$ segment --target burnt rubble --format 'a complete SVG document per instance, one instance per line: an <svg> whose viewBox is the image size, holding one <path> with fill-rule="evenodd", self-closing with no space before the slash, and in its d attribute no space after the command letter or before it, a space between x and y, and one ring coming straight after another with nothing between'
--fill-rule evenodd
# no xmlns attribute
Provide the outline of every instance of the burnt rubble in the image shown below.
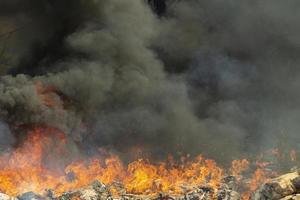
<svg viewBox="0 0 300 200"><path fill-rule="evenodd" d="M201 186L195 187L187 186L183 186L185 192L181 195L163 194L165 193L145 195L128 194L120 183L115 183L108 185L106 185L98 181L95 181L86 187L73 191L66 192L59 196L55 196L53 191L49 190L46 190L44 195L28 192L15 197L11 197L0 192L0 200L248 200L244 198L235 190L236 186L235 177L229 176L224 178L223 182L219 188L217 189L207 186ZM249 200L300 200L300 171L285 174L271 180L267 183L263 184L255 193L253 193ZM117 191L118 195L112 194L112 187Z"/></svg>
<svg viewBox="0 0 300 200"><path fill-rule="evenodd" d="M153 194L149 195L143 195L127 194L120 184L117 183L112 185L105 185L99 181L95 181L90 185L86 187L73 191L67 192L57 197L52 194L51 190L47 190L43 196L32 192L28 192L18 196L19 197L11 197L5 194L0 194L0 200L207 200L211 199L226 200L240 200L240 195L236 192L230 189L225 183L216 191L212 188L207 186L191 187L185 186L186 192L181 195L174 195L161 193L156 195ZM116 196L111 193L111 186L118 190L118 195Z"/></svg>
<svg viewBox="0 0 300 200"><path fill-rule="evenodd" d="M261 186L259 190L255 193L253 199L256 200L267 200L271 199L278 200L276 199L289 200L298 199L300 200L300 171L296 171L291 173L285 174L268 182Z"/></svg>
<svg viewBox="0 0 300 200"><path fill-rule="evenodd" d="M75 199L90 200L144 200L195 200L214 199L215 193L212 188L203 186L191 189L191 187L185 194L181 195L174 195L161 193L156 195L141 195L129 194L120 192L121 194L117 197L113 195L110 191L110 186L107 186L97 181L91 185L87 187L74 192L69 192L62 195L53 199L58 200L71 200ZM221 189L218 194L216 198L221 199L227 199L236 200L233 198L229 198L232 191ZM122 188L118 188L119 190Z"/></svg>
<svg viewBox="0 0 300 200"><path fill-rule="evenodd" d="M49 190L43 195L36 194L32 192L28 192L23 194L16 197L11 197L5 194L0 193L0 200L206 200L210 199L227 200L239 200L240 198L238 193L229 189L225 187L219 189L216 194L213 188L208 187L204 186L195 187L187 189L186 194L174 196L176 195L165 194L161 193L156 195L142 195L128 194L119 186L117 189L116 185L113 185L118 191L119 195L116 196L112 194L110 189L111 185L105 185L97 180L90 185L86 187L73 191L67 192L57 197L53 196L53 192L49 192Z"/></svg>

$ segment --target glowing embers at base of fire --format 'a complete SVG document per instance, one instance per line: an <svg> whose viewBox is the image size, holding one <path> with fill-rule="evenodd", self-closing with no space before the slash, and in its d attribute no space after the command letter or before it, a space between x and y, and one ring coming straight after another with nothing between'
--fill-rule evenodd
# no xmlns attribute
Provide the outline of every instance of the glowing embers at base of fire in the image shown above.
<svg viewBox="0 0 300 200"><path fill-rule="evenodd" d="M55 164L64 154L68 154L66 148L67 140L64 134L57 129L44 126L36 126L29 131L26 138L22 144L11 153L6 153L0 157L0 192L15 196L22 193L30 191L40 194L44 194L46 189L52 189L56 195L86 186L97 180L107 184L118 182L123 185L127 193L149 195L164 192L174 195L183 193L186 186L190 187L207 186L217 190L220 186L225 175L225 171L236 177L238 183L241 183L244 190L243 199L247 199L252 191L256 190L259 185L267 181L272 174L266 168L268 164L259 162L255 163L256 169L246 185L244 181L244 174L250 167L250 163L246 159L233 161L231 169L225 170L216 164L216 162L199 156L192 161L185 160L179 163L175 162L171 158L164 162L156 164L152 164L147 160L140 159L125 165L121 161L115 154L104 159L92 158L73 162L64 167L62 171L56 170L46 164L51 158Z"/></svg>

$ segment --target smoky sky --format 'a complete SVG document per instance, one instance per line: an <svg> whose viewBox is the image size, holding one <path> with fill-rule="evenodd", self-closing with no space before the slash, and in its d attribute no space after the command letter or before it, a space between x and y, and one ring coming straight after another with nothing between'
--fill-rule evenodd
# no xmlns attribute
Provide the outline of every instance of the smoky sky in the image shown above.
<svg viewBox="0 0 300 200"><path fill-rule="evenodd" d="M283 137L288 145L297 148L299 139L300 99L298 88L300 83L299 60L300 47L299 4L297 0L282 1L278 0L248 1L197 0L181 1L166 0L166 8L158 13L144 0L67 0L63 1L53 0L12 0L0 2L0 18L9 19L14 28L22 27L11 37L12 43L7 49L12 64L3 71L0 86L0 112L2 121L12 127L28 124L46 124L63 130L74 143L74 147L88 153L101 146L123 154L130 153L131 148L138 147L155 157L180 153L203 154L223 161L277 146ZM56 88L48 93L58 106L46 106L36 91L36 82Z"/></svg>

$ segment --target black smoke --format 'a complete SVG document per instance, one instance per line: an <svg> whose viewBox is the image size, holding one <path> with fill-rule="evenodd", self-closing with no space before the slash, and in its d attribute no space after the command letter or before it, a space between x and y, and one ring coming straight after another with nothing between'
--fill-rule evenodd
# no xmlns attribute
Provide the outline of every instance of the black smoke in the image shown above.
<svg viewBox="0 0 300 200"><path fill-rule="evenodd" d="M298 87L300 82L299 63L299 2L295 0L234 1L202 0L179 1L109 0L98 1L66 0L32 0L22 1L14 0L0 3L0 16L11 20L14 27L24 27L15 33L10 50L15 53L12 59L16 62L1 76L0 93L0 113L3 121L13 126L36 123L52 125L66 132L80 150L89 153L101 146L126 155L132 147L142 148L152 156L158 157L170 153L178 153L205 154L220 160L226 160L277 146L284 134L290 146L297 147L300 113ZM35 89L37 80L56 89L49 94L61 107L50 107L43 104Z"/></svg>

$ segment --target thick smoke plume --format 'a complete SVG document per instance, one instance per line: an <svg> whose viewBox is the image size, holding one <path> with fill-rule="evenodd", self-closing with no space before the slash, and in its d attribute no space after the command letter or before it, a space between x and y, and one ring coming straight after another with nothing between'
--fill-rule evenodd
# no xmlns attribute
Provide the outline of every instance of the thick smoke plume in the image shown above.
<svg viewBox="0 0 300 200"><path fill-rule="evenodd" d="M214 0L166 1L166 9L159 9L159 15L144 0L41 0L12 0L0 2L0 19L11 23L2 26L16 27L16 31L10 39L10 45L5 49L12 64L3 66L0 87L0 112L2 121L13 127L29 124L48 124L64 131L84 153L104 146L127 156L133 148L141 148L152 156L159 156L175 152L196 154L202 153L220 160L225 160L258 150L275 147L283 137L292 147L299 140L300 98L298 94L298 87L300 83L299 60L299 2L295 0L285 2L278 0L252 1L224 1ZM11 137L9 131L5 134L7 127L3 124L5 137ZM7 139L9 145L14 139Z"/></svg>

